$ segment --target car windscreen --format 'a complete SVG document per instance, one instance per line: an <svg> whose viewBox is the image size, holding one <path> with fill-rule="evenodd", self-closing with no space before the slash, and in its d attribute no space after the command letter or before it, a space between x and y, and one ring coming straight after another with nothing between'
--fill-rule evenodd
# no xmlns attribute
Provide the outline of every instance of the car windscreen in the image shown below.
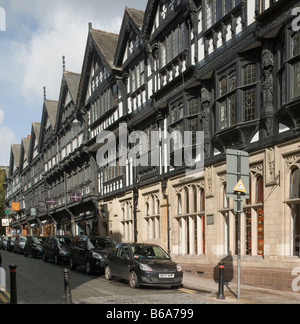
<svg viewBox="0 0 300 324"><path fill-rule="evenodd" d="M58 238L57 238L60 245L63 246L69 246L71 243L71 239L69 238L64 237L60 237Z"/></svg>
<svg viewBox="0 0 300 324"><path fill-rule="evenodd" d="M34 243L39 245L39 243L40 245L42 241L35 237L34 239L33 237L33 241Z"/></svg>
<svg viewBox="0 0 300 324"><path fill-rule="evenodd" d="M111 240L103 238L92 238L88 240L88 248L91 249L102 249L106 250L114 247L115 246L115 242Z"/></svg>
<svg viewBox="0 0 300 324"><path fill-rule="evenodd" d="M133 256L136 259L161 259L170 260L170 258L168 254L161 248L159 246L147 245L134 245L131 247Z"/></svg>

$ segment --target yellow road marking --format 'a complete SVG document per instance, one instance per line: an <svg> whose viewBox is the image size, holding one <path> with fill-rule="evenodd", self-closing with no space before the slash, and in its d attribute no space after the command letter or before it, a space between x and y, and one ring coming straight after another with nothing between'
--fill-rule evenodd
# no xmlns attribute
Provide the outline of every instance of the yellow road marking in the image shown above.
<svg viewBox="0 0 300 324"><path fill-rule="evenodd" d="M10 295L5 291L0 291L0 298L2 301L2 302L6 304L7 303L9 303L10 299Z"/></svg>
<svg viewBox="0 0 300 324"><path fill-rule="evenodd" d="M197 292L196 291L184 288L181 288L177 290L180 290L178 291L184 292L190 294L197 294Z"/></svg>

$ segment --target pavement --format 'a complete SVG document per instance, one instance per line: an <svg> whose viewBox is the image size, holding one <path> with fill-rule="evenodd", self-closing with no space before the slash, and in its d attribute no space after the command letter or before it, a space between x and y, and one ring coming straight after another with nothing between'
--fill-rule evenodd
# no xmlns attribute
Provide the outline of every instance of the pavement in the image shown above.
<svg viewBox="0 0 300 324"><path fill-rule="evenodd" d="M255 287L246 285L241 285L241 299L237 300L237 283L225 283L224 290L225 300L217 300L218 288L218 284L212 279L205 278L191 274L184 273L183 288L210 293L206 295L207 302L221 304L300 304L300 292L296 293L268 289Z"/></svg>
<svg viewBox="0 0 300 324"><path fill-rule="evenodd" d="M208 304L300 304L300 292L296 293L261 288L245 285L241 285L241 299L237 300L237 283L225 283L224 290L225 300L217 300L218 288L218 284L214 280L190 274L184 274L183 287L182 291L186 290L187 293L201 293L201 303ZM0 304L6 304L10 303L10 297L9 293L0 291Z"/></svg>

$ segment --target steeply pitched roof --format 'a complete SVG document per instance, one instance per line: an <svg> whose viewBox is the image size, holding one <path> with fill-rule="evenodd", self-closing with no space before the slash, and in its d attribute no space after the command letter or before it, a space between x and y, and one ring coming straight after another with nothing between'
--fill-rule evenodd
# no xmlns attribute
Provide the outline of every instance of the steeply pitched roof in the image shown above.
<svg viewBox="0 0 300 324"><path fill-rule="evenodd" d="M53 128L54 130L55 126L56 120L58 108L58 102L56 101L49 100L45 99L45 107L47 111L48 116L50 120L51 125Z"/></svg>
<svg viewBox="0 0 300 324"><path fill-rule="evenodd" d="M114 58L118 41L119 36L116 34L103 31L92 28L91 23L89 25L89 31L85 53L82 69L81 78L76 103L80 106L84 105L85 100L89 82L91 65L93 61L94 53L96 51L98 56L101 58L102 64L106 65L113 73L120 73L121 69L117 68L114 64Z"/></svg>
<svg viewBox="0 0 300 324"><path fill-rule="evenodd" d="M21 145L19 144L12 144L12 147L11 147L14 160L17 166L19 166L20 158Z"/></svg>
<svg viewBox="0 0 300 324"><path fill-rule="evenodd" d="M161 0L153 0L147 2L147 6L146 8L144 20L145 22L143 26L143 34L146 38L150 38L150 36L157 11L160 1Z"/></svg>
<svg viewBox="0 0 300 324"><path fill-rule="evenodd" d="M13 176L14 164L15 163L17 168L19 168L20 164L20 160L21 144L12 144L11 147L10 166L9 164L9 176Z"/></svg>
<svg viewBox="0 0 300 324"><path fill-rule="evenodd" d="M138 27L141 29L143 25L145 13L144 11L139 10L132 8L128 8L126 5L125 10L126 11L127 11L137 26Z"/></svg>
<svg viewBox="0 0 300 324"><path fill-rule="evenodd" d="M101 52L105 59L112 69L116 69L113 63L116 49L118 41L118 35L113 33L109 33L104 31L94 29L90 29L90 33L98 48Z"/></svg>
<svg viewBox="0 0 300 324"><path fill-rule="evenodd" d="M22 144L24 148L24 154L25 152L27 159L29 154L30 139L31 138L23 138L22 140Z"/></svg>
<svg viewBox="0 0 300 324"><path fill-rule="evenodd" d="M34 134L35 132L35 136L38 140L40 134L41 124L40 122L36 122L32 123L32 127Z"/></svg>
<svg viewBox="0 0 300 324"><path fill-rule="evenodd" d="M125 7L125 9L121 28L118 42L114 59L114 63L117 67L121 67L129 36L132 30L140 37L142 37L142 30L144 22L145 12L137 9Z"/></svg>
<svg viewBox="0 0 300 324"><path fill-rule="evenodd" d="M65 79L71 95L74 102L76 102L77 95L78 93L78 89L80 81L81 76L80 74L67 71L64 71L64 77Z"/></svg>

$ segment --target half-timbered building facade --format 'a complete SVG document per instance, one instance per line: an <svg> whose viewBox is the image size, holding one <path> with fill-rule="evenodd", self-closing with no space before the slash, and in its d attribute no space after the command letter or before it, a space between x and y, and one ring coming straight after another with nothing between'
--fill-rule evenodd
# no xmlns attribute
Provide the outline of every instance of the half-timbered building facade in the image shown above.
<svg viewBox="0 0 300 324"><path fill-rule="evenodd" d="M250 198L245 201L241 220L242 283L292 290L293 270L300 265L300 154L299 149L300 127L299 116L300 36L294 25L293 9L299 6L299 0L286 1L258 0L148 0L145 12L126 7L119 35L94 29L90 23L81 76L64 71L59 102L45 100L38 147L31 137L29 152L31 179L38 179L34 187L21 189L20 175L27 184L26 159L22 154L22 167L19 171L20 148L12 147L7 193L7 207L14 201L22 201L20 193L24 192L27 219L33 224L35 219L28 211L38 203L27 204L26 198L40 190L41 174L32 167L42 160L44 189L38 200L49 204L46 209L37 211L40 222L53 222L57 231L73 233L83 232L109 235L117 241L139 241L157 243L164 247L188 272L213 278L218 261L225 260L227 279L236 279L238 237L237 218L234 212L234 200L227 198L226 149L246 150L250 156ZM202 132L202 153L192 157L203 161L203 168L194 172L187 163L177 164L175 158L181 155L183 147L191 147L194 154L198 144L197 132ZM115 147L107 145L109 131L113 135ZM126 148L120 134L127 130ZM185 142L185 132L191 132L191 141Z"/></svg>

